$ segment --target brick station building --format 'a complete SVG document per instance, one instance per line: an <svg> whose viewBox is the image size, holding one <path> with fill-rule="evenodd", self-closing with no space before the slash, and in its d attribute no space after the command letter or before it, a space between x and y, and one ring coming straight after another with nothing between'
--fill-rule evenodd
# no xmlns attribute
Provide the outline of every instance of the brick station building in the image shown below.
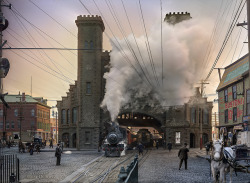
<svg viewBox="0 0 250 183"><path fill-rule="evenodd" d="M47 101L42 98L38 98L32 97L24 93L21 95L9 95L5 96L5 100L11 108L6 110L1 101L0 106L0 135L3 140L3 132L5 132L6 140L18 140L20 136L20 126L21 128L21 137L22 141L32 141L34 137L39 137L45 140L51 137L50 113L50 108L47 104ZM4 114L6 114L6 118L4 120Z"/></svg>

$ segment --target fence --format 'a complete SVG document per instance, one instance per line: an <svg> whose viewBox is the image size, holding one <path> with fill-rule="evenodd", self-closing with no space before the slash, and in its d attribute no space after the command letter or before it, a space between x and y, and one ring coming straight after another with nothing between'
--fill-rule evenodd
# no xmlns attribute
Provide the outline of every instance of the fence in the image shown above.
<svg viewBox="0 0 250 183"><path fill-rule="evenodd" d="M12 154L10 155L1 155L0 158L0 182L2 183L6 183L13 182L11 183L18 182L19 182L19 159L18 159L16 154Z"/></svg>
<svg viewBox="0 0 250 183"><path fill-rule="evenodd" d="M120 173L119 173L117 182L115 183L138 183L138 155L136 155L133 161L128 165L126 171L124 167L121 167Z"/></svg>

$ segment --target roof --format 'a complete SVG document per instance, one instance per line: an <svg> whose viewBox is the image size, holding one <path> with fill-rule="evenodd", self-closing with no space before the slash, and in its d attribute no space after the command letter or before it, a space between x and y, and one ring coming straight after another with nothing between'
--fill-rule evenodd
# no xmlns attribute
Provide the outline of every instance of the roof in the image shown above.
<svg viewBox="0 0 250 183"><path fill-rule="evenodd" d="M248 54L246 54L235 62L226 67L225 66L225 71L223 75L221 80L217 89L217 91L219 91L229 85L241 79L245 73L249 71L249 59Z"/></svg>
<svg viewBox="0 0 250 183"><path fill-rule="evenodd" d="M4 98L7 103L18 103L20 102L20 98L22 98L22 95L5 95ZM40 102L31 96L29 95L25 95L25 103L36 103L49 107L49 106L45 104ZM2 103L1 99L0 102L1 103Z"/></svg>

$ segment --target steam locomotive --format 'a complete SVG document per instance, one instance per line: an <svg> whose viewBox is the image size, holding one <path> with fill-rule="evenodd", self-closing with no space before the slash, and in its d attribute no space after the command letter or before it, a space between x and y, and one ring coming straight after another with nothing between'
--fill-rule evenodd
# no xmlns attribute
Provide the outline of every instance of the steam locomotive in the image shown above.
<svg viewBox="0 0 250 183"><path fill-rule="evenodd" d="M124 136L122 132L121 133L122 129L117 125L114 125L114 123L110 130L107 136L106 137L105 143L103 145L103 149L105 152L105 156L108 157L120 157L121 155L121 153L124 149L124 144L120 142L124 139Z"/></svg>

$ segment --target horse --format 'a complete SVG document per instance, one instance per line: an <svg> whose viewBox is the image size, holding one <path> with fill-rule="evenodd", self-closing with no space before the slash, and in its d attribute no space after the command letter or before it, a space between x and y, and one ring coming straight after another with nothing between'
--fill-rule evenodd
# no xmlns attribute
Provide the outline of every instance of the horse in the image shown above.
<svg viewBox="0 0 250 183"><path fill-rule="evenodd" d="M230 183L232 182L232 174L233 168L229 163L228 157L229 156L225 157L224 153L227 153L227 148L226 150L223 146L223 142L222 140L218 140L213 142L211 156L211 170L214 182L218 182L218 177L220 183L225 182L226 182L226 175L229 171L230 173ZM229 149L231 149L230 147Z"/></svg>

